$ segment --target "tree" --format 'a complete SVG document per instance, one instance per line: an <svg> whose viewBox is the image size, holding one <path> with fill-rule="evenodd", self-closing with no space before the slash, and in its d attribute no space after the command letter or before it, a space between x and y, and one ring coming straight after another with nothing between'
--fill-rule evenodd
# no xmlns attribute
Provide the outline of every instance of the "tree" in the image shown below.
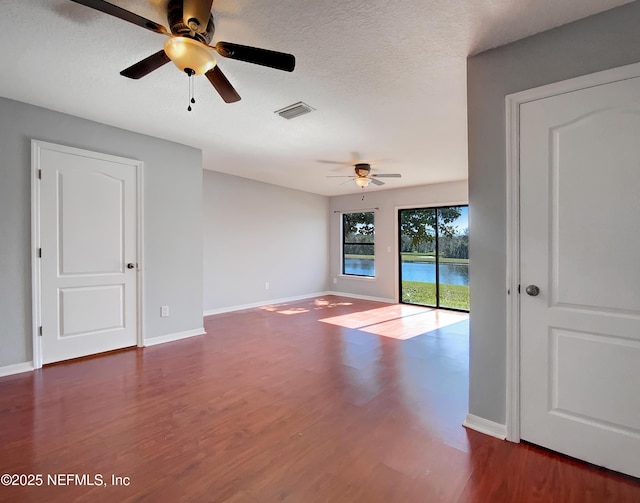
<svg viewBox="0 0 640 503"><path fill-rule="evenodd" d="M343 242L344 246L343 250L345 255L361 255L374 256L374 212L362 212L360 213L347 213L343 214Z"/></svg>
<svg viewBox="0 0 640 503"><path fill-rule="evenodd" d="M363 236L370 236L374 234L374 212L361 212L359 213L347 213L343 214L343 229L344 235L353 238L357 238L358 235Z"/></svg>
<svg viewBox="0 0 640 503"><path fill-rule="evenodd" d="M462 233L451 236L452 237L446 236L442 237L439 241L439 252L440 256L450 258L457 258L468 259L468 229L464 229Z"/></svg>
<svg viewBox="0 0 640 503"><path fill-rule="evenodd" d="M411 251L415 251L421 243L434 242L436 223L439 236L445 236L452 237L455 233L455 228L452 224L461 214L460 208L456 207L445 207L447 208L410 210L404 210L400 212L400 225L401 235L409 237Z"/></svg>

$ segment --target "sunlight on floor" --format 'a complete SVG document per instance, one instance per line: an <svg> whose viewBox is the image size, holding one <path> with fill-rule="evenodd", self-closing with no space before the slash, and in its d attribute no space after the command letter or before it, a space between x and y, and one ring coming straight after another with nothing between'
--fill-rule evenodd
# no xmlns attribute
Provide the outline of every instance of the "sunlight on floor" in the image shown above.
<svg viewBox="0 0 640 503"><path fill-rule="evenodd" d="M271 312L275 312L279 314L290 315L308 312L311 310L317 310L328 309L340 306L347 306L352 305L352 302L347 302L341 301L339 302L327 300L323 298L319 298L313 300L314 307L310 308L298 307L292 308L288 308L289 304L288 303L282 304L277 304L260 307L261 310Z"/></svg>
<svg viewBox="0 0 640 503"><path fill-rule="evenodd" d="M402 304L398 304L340 316L323 319L319 321L352 329L359 330L381 336L404 340L453 324L468 318L468 313L453 312Z"/></svg>

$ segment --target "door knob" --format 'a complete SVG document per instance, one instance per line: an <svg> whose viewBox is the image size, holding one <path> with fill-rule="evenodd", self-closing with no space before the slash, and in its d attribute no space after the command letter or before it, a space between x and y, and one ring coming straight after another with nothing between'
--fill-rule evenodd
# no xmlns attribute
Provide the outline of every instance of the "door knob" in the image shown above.
<svg viewBox="0 0 640 503"><path fill-rule="evenodd" d="M525 290L528 295L533 296L537 296L540 292L540 290L538 286L534 285L528 285Z"/></svg>
<svg viewBox="0 0 640 503"><path fill-rule="evenodd" d="M135 268L135 264L133 263L128 263L127 266L128 269L133 269Z"/></svg>

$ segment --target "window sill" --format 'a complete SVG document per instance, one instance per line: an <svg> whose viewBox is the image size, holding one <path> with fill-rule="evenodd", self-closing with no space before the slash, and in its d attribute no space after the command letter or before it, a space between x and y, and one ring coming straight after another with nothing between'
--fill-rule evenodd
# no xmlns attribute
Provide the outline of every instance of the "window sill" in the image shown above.
<svg viewBox="0 0 640 503"><path fill-rule="evenodd" d="M348 275L343 274L339 274L337 278L346 279L350 279L366 281L375 281L377 277L373 276L371 277L369 276Z"/></svg>

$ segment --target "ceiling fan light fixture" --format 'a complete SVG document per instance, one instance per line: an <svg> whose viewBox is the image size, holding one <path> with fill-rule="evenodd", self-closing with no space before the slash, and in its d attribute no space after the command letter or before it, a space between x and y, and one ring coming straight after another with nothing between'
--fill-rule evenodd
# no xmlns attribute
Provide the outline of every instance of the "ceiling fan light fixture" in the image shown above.
<svg viewBox="0 0 640 503"><path fill-rule="evenodd" d="M190 68L197 75L201 75L212 69L216 64L216 59L213 49L191 38L178 36L167 39L164 45L164 51L174 64L182 71Z"/></svg>
<svg viewBox="0 0 640 503"><path fill-rule="evenodd" d="M358 177L354 179L355 182L359 187L364 188L368 186L371 180L369 178L363 177Z"/></svg>

